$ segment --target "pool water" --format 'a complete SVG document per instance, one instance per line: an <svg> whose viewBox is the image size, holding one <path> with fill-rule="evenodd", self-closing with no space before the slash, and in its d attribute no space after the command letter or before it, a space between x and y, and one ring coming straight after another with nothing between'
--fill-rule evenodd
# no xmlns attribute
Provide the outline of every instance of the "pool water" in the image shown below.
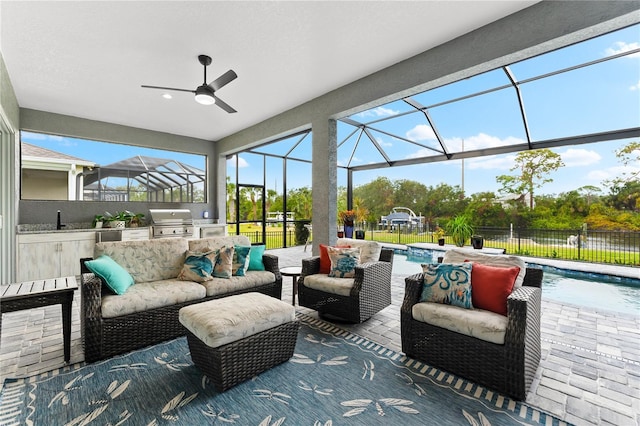
<svg viewBox="0 0 640 426"><path fill-rule="evenodd" d="M544 266L540 266L544 271L542 289L544 298L551 299L562 303L566 303L598 309L635 315L640 315L640 280L628 279L614 280L606 275L563 270ZM393 274L404 275L410 275L422 272L421 263L434 263L430 256L408 256L395 253L393 264Z"/></svg>

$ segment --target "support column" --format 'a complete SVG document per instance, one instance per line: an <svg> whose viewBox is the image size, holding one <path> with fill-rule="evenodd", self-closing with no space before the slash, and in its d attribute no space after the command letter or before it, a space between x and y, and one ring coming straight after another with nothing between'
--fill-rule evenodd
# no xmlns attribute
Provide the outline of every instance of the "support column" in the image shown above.
<svg viewBox="0 0 640 426"><path fill-rule="evenodd" d="M323 118L312 121L313 143L312 160L313 228L313 255L319 255L319 244L334 244L337 239L337 226L336 221L337 211L337 126L336 120Z"/></svg>

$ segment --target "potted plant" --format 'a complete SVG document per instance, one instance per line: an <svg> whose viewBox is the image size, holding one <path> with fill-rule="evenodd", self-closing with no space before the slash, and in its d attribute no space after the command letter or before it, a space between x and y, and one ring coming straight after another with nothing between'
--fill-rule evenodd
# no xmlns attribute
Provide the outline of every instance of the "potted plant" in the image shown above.
<svg viewBox="0 0 640 426"><path fill-rule="evenodd" d="M344 229L344 236L347 238L352 238L353 236L355 213L353 210L346 210L339 213L340 218L343 223Z"/></svg>
<svg viewBox="0 0 640 426"><path fill-rule="evenodd" d="M483 236L481 235L472 235L471 238L471 243L474 249L482 249L483 247Z"/></svg>
<svg viewBox="0 0 640 426"><path fill-rule="evenodd" d="M439 246L444 246L445 242L445 232L441 227L437 226L434 231L434 233L433 233L437 240Z"/></svg>
<svg viewBox="0 0 640 426"><path fill-rule="evenodd" d="M455 245L459 247L463 247L465 243L473 234L473 228L470 221L469 217L465 215L457 215L450 220L446 225L446 230L449 235L451 235L453 241Z"/></svg>
<svg viewBox="0 0 640 426"><path fill-rule="evenodd" d="M92 227L99 229L103 227L104 219L105 219L103 215L97 214L96 214L92 222Z"/></svg>
<svg viewBox="0 0 640 426"><path fill-rule="evenodd" d="M116 213L111 220L111 228L120 229L125 228L126 224L128 220L129 216L124 210L123 212L116 212Z"/></svg>
<svg viewBox="0 0 640 426"><path fill-rule="evenodd" d="M142 224L145 214L141 213L133 213L129 211L124 211L127 215L127 220L128 226L133 228L138 227Z"/></svg>

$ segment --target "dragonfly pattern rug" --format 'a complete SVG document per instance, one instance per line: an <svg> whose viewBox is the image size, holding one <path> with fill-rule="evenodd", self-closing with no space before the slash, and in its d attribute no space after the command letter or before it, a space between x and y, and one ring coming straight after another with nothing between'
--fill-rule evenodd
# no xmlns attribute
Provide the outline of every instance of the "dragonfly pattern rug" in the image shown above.
<svg viewBox="0 0 640 426"><path fill-rule="evenodd" d="M192 363L186 339L180 338L94 364L77 364L33 377L7 380L0 396L0 425L18 424L35 425L199 425L208 424L324 426L343 425L498 425L531 424L562 425L566 423L544 412L508 398L458 377L413 360L329 323L300 314L301 326L294 356L288 361L222 393L217 392L212 384Z"/></svg>

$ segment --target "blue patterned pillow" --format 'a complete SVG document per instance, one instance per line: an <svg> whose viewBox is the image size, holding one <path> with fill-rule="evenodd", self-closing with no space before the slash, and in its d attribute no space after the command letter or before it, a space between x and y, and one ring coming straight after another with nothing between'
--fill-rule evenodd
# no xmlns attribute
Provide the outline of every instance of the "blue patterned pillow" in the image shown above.
<svg viewBox="0 0 640 426"><path fill-rule="evenodd" d="M355 268L360 262L360 248L347 248L327 247L327 252L331 261L331 268L328 277L351 278L355 276Z"/></svg>
<svg viewBox="0 0 640 426"><path fill-rule="evenodd" d="M213 279L212 273L216 259L216 251L211 251L203 253L188 251L186 255L185 262L177 279L181 280L199 282L204 282Z"/></svg>
<svg viewBox="0 0 640 426"><path fill-rule="evenodd" d="M245 272L249 265L250 258L250 254L251 246L238 246L234 246L234 250L232 266L232 276L245 276Z"/></svg>
<svg viewBox="0 0 640 426"><path fill-rule="evenodd" d="M216 261L214 265L213 272L212 276L219 278L231 278L233 266L234 246L225 246L218 250L216 254Z"/></svg>
<svg viewBox="0 0 640 426"><path fill-rule="evenodd" d="M472 310L471 273L472 267L470 263L464 263L460 264L422 264L424 278L423 287L420 299L421 302L433 302L454 305Z"/></svg>

